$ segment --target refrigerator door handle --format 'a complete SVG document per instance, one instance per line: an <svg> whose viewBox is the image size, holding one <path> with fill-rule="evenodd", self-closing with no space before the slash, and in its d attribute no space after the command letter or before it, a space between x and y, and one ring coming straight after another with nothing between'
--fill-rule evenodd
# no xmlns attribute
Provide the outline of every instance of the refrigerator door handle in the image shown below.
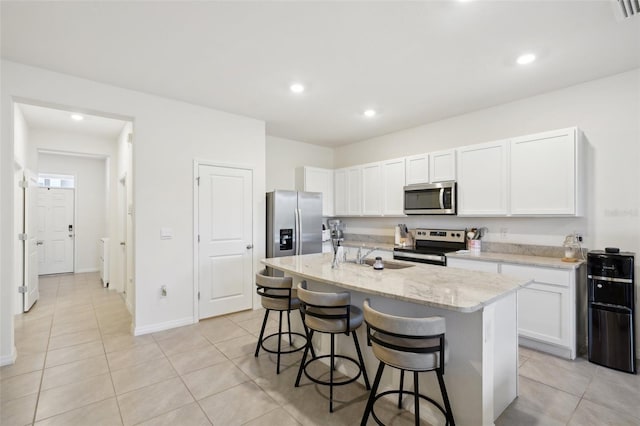
<svg viewBox="0 0 640 426"><path fill-rule="evenodd" d="M299 255L300 253L300 218L299 209L295 208L297 209L294 209L295 223L295 229L294 233L295 243L295 247L294 251L295 255Z"/></svg>
<svg viewBox="0 0 640 426"><path fill-rule="evenodd" d="M298 255L302 255L302 236L303 232L302 227L302 212L300 208L297 209L298 213L298 246L299 250L298 251Z"/></svg>

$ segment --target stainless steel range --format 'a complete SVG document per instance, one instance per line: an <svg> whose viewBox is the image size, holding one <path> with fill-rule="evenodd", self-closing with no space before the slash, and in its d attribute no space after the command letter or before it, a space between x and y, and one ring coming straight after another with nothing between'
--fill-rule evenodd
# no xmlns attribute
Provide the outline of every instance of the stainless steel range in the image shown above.
<svg viewBox="0 0 640 426"><path fill-rule="evenodd" d="M394 248L394 259L437 265L446 266L446 253L464 249L466 249L466 230L422 229L416 229L414 232L415 246L408 248Z"/></svg>

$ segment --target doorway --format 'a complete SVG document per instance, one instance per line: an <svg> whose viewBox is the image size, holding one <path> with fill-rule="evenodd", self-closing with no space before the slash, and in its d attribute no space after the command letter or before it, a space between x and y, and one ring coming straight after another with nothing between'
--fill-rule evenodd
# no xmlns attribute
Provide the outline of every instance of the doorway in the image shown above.
<svg viewBox="0 0 640 426"><path fill-rule="evenodd" d="M198 310L200 319L216 316L252 308L253 292L253 194L252 179L253 171L249 169L199 164L197 168L197 229L198 251Z"/></svg>
<svg viewBox="0 0 640 426"><path fill-rule="evenodd" d="M24 238L33 237L37 262L29 262L29 254L16 246L18 278L21 293L16 300L16 312L22 312L24 293L32 285L30 277L47 276L69 273L98 275L99 266L98 241L106 237L113 241L110 268L112 280L109 287L115 293L123 293L127 285L124 272L128 264L133 265L133 250L133 241L128 239L133 235L133 218L123 221L120 217L118 176L132 173L132 142L133 122L96 114L79 114L75 111L58 109L21 101L14 103L14 146L16 174L22 181L23 171L32 170L37 174L46 174L50 178L48 184L43 177L33 192L37 195L33 207L21 200L22 194L15 196L15 227L20 230L26 217L33 219L36 229ZM126 241L128 248L126 256L119 256L120 241ZM125 185L127 193L132 194L132 180L129 176ZM34 304L38 294L33 292L27 304ZM135 304L130 298L127 303L132 315ZM133 196L128 194L130 210L133 211ZM52 183L58 178L65 183L57 186ZM128 231L122 231L126 223L130 224ZM68 185L67 176L76 184ZM29 269L21 267L18 263L29 265Z"/></svg>

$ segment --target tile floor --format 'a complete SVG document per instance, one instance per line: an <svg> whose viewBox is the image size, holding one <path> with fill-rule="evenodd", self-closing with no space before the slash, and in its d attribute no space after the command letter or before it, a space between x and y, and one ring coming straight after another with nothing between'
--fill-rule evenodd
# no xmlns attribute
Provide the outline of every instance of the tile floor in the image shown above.
<svg viewBox="0 0 640 426"><path fill-rule="evenodd" d="M300 353L283 357L280 377L275 374L274 357L263 353L257 359L253 356L263 314L262 310L244 312L204 321L194 325L138 337L130 336L130 316L120 295L101 287L97 274L79 274L40 278L41 298L29 314L16 317L16 346L20 357L14 365L0 368L0 424L4 425L211 425L359 425L367 395L366 389L356 383L336 388L336 411L328 414L328 390L303 379L301 388L293 388ZM640 377L617 372L597 366L582 359L571 362L522 348L520 354L520 397L497 419L496 425L640 425ZM409 425L413 422L411 414L383 401L377 411L387 424ZM276 316L269 323L269 330L277 328Z"/></svg>

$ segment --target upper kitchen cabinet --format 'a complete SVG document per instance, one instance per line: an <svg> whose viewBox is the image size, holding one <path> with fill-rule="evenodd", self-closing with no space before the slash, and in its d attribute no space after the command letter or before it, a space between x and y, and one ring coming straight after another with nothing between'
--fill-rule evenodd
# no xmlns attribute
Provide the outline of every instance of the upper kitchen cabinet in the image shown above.
<svg viewBox="0 0 640 426"><path fill-rule="evenodd" d="M348 203L347 205L348 190L347 184L348 178L347 171L346 167L345 169L339 169L334 171L334 211L335 215L348 215Z"/></svg>
<svg viewBox="0 0 640 426"><path fill-rule="evenodd" d="M430 165L429 170L430 182L432 183L456 180L456 150L446 150L444 151L433 152L429 154Z"/></svg>
<svg viewBox="0 0 640 426"><path fill-rule="evenodd" d="M362 166L347 167L347 215L362 215Z"/></svg>
<svg viewBox="0 0 640 426"><path fill-rule="evenodd" d="M317 192L322 192L323 212L323 216L334 216L334 171L330 169L319 168L307 166L296 169L296 188L298 191Z"/></svg>
<svg viewBox="0 0 640 426"><path fill-rule="evenodd" d="M508 154L509 140L503 140L463 147L457 150L457 172L458 214L472 216L497 216L506 215L508 206L507 202Z"/></svg>
<svg viewBox="0 0 640 426"><path fill-rule="evenodd" d="M421 154L408 157L405 158L406 178L406 185L429 183L429 154Z"/></svg>
<svg viewBox="0 0 640 426"><path fill-rule="evenodd" d="M383 193L382 192L382 168L381 163L370 163L362 166L362 214L366 216L380 216L382 212Z"/></svg>
<svg viewBox="0 0 640 426"><path fill-rule="evenodd" d="M580 192L582 168L582 133L575 127L519 137L512 139L510 149L510 214L515 215L531 215L578 216L582 214Z"/></svg>
<svg viewBox="0 0 640 426"><path fill-rule="evenodd" d="M405 158L400 159L390 160L382 162L382 189L383 195L382 214L386 216L404 216L404 193L403 188L405 185Z"/></svg>

